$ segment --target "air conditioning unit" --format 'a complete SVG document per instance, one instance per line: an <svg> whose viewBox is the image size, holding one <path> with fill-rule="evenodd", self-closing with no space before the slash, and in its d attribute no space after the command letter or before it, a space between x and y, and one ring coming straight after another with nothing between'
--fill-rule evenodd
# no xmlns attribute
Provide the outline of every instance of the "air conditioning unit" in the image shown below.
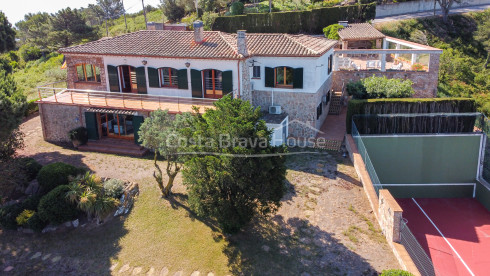
<svg viewBox="0 0 490 276"><path fill-rule="evenodd" d="M281 106L269 106L269 113L272 114L281 114Z"/></svg>

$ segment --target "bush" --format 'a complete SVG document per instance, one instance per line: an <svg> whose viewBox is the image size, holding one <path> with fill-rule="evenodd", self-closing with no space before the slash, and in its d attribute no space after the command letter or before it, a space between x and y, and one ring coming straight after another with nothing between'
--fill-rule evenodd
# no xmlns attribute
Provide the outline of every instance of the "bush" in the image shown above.
<svg viewBox="0 0 490 276"><path fill-rule="evenodd" d="M37 103L35 102L39 99L32 99L34 100L29 100L27 103L27 107L25 113L25 115L26 117L39 111L39 107Z"/></svg>
<svg viewBox="0 0 490 276"><path fill-rule="evenodd" d="M476 103L474 99L468 98L403 98L399 99L381 99L349 100L346 119L347 133L351 134L352 120L353 115L360 114L379 114L402 113L459 113L476 112Z"/></svg>
<svg viewBox="0 0 490 276"><path fill-rule="evenodd" d="M35 211L26 209L20 213L16 218L16 221L19 226L23 226L23 225L27 224L28 220L35 214Z"/></svg>
<svg viewBox="0 0 490 276"><path fill-rule="evenodd" d="M118 199L122 196L124 189L124 183L122 180L116 179L111 179L105 182L104 182L103 186L105 195L114 198Z"/></svg>
<svg viewBox="0 0 490 276"><path fill-rule="evenodd" d="M21 56L24 61L30 61L39 59L42 55L40 48L27 44L26 44L21 47L20 47L19 51Z"/></svg>
<svg viewBox="0 0 490 276"><path fill-rule="evenodd" d="M23 195L26 187L28 186L29 181L27 173L23 163L19 161L19 158L17 158L7 161L0 161L0 195L3 200L7 201L11 200L16 199Z"/></svg>
<svg viewBox="0 0 490 276"><path fill-rule="evenodd" d="M79 214L79 212L75 204L69 202L66 197L66 193L70 190L68 185L62 185L53 189L49 193L42 197L38 207L39 216L43 221L47 221L54 224L60 224L67 221L75 219Z"/></svg>
<svg viewBox="0 0 490 276"><path fill-rule="evenodd" d="M381 77L376 77L374 74L372 77L366 78L361 80L366 92L368 98L406 98L410 97L415 93L412 87L413 83L410 79L405 80L394 78L389 79L385 76Z"/></svg>
<svg viewBox="0 0 490 276"><path fill-rule="evenodd" d="M24 209L22 205L22 204L19 203L11 205L0 208L0 226L5 229L8 229L13 230L17 229L17 223L16 219L19 215Z"/></svg>
<svg viewBox="0 0 490 276"><path fill-rule="evenodd" d="M65 185L69 183L69 176L76 176L84 171L80 169L68 164L60 162L56 162L45 166L39 171L37 178L38 182L43 193L45 194L49 192L55 188L61 185Z"/></svg>
<svg viewBox="0 0 490 276"><path fill-rule="evenodd" d="M241 2L235 2L231 4L230 11L232 15L242 15L244 11L244 4Z"/></svg>
<svg viewBox="0 0 490 276"><path fill-rule="evenodd" d="M391 269L389 270L383 270L380 276L414 276L413 274L407 271L396 269Z"/></svg>
<svg viewBox="0 0 490 276"><path fill-rule="evenodd" d="M340 38L340 36L338 34L338 30L344 28L342 25L338 24L333 24L328 26L323 29L323 32L326 38L337 40L341 39Z"/></svg>
<svg viewBox="0 0 490 276"><path fill-rule="evenodd" d="M41 195L33 195L29 197L22 202L22 207L23 209L34 210L38 210L38 206L42 197Z"/></svg>
<svg viewBox="0 0 490 276"><path fill-rule="evenodd" d="M35 212L29 219L27 222L26 226L30 229L31 229L37 232L41 232L47 224L47 222L41 219L38 212Z"/></svg>
<svg viewBox="0 0 490 276"><path fill-rule="evenodd" d="M38 163L35 159L26 157L22 158L19 158L19 162L21 163L25 170L27 175L28 181L31 181L36 178L39 172L42 168L42 165Z"/></svg>
<svg viewBox="0 0 490 276"><path fill-rule="evenodd" d="M83 144L87 143L88 139L88 132L86 128L84 127L79 127L72 130L68 133L69 139L73 141L78 141L79 145L83 145Z"/></svg>
<svg viewBox="0 0 490 276"><path fill-rule="evenodd" d="M364 86L361 81L357 81L355 82L350 82L346 85L346 89L349 95L353 96L354 99L365 99L367 95L366 92L366 90Z"/></svg>

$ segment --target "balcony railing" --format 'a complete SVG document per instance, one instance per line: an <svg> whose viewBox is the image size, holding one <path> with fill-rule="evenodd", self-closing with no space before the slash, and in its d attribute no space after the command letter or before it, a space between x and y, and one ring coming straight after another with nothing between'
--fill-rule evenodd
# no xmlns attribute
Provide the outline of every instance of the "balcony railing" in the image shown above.
<svg viewBox="0 0 490 276"><path fill-rule="evenodd" d="M131 110L152 111L160 109L164 110L166 109L173 113L188 112L192 112L194 106L199 108L199 112L204 112L206 108L213 108L216 99L209 99L182 97L166 96L113 92L86 90L46 87L38 87L39 102L46 103L54 103L95 107L112 108L118 108Z"/></svg>

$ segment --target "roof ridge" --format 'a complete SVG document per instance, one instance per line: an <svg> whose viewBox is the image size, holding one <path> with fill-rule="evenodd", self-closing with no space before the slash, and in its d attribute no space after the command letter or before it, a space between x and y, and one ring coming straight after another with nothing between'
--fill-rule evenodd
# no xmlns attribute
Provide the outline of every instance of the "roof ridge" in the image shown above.
<svg viewBox="0 0 490 276"><path fill-rule="evenodd" d="M292 36L288 34L284 34L284 36L297 44L298 44L303 47L315 54L317 55L321 53L314 50L309 47L298 41Z"/></svg>
<svg viewBox="0 0 490 276"><path fill-rule="evenodd" d="M216 32L218 33L218 34L222 39L231 49L234 53L238 55L238 49L232 46L234 45L230 44L228 40L226 39L221 31Z"/></svg>

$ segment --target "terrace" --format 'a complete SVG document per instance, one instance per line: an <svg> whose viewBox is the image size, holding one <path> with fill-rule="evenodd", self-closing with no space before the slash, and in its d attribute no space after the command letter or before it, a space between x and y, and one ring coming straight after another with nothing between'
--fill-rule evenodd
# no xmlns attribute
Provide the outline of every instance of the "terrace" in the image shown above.
<svg viewBox="0 0 490 276"><path fill-rule="evenodd" d="M86 90L59 88L50 87L46 86L38 87L39 103L71 105L102 108L120 109L140 111L154 111L159 109L166 110L172 113L192 112L194 107L197 107L200 113L204 113L205 109L213 108L213 103L217 100L213 99L191 98L185 97L163 96L102 91Z"/></svg>

